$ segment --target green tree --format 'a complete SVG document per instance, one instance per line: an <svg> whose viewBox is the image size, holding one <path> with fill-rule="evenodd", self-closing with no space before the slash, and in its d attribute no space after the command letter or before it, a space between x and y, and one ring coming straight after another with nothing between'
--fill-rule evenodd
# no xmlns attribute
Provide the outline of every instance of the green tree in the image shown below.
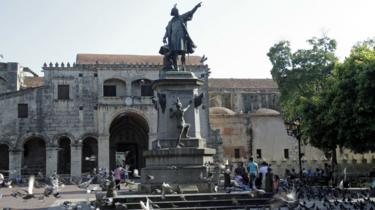
<svg viewBox="0 0 375 210"><path fill-rule="evenodd" d="M334 53L336 48L336 41L327 37L318 38L313 38L306 41L311 45L311 49L300 49L293 53L291 52L290 43L287 41L282 41L272 46L267 54L273 66L271 72L273 78L278 85L281 95L280 99L285 118L290 119L301 115L303 107L305 101L308 101L324 88L327 78L329 78L337 62L337 59Z"/></svg>
<svg viewBox="0 0 375 210"><path fill-rule="evenodd" d="M312 45L312 49L301 49L291 54L289 42L285 41L280 42L271 47L268 55L273 65L271 72L274 80L278 83L281 94L281 104L286 120L291 119L297 116L301 117L301 130L303 138L308 140L313 145L332 155L333 167L336 162L336 147L347 148L357 152L374 151L375 145L375 41L371 40L360 43L353 48L349 57L339 64L334 54L337 42L324 36L323 38L314 38L307 41Z"/></svg>
<svg viewBox="0 0 375 210"><path fill-rule="evenodd" d="M371 151L375 150L375 54L374 41L370 40L359 44L353 48L349 57L347 57L343 63L338 65L334 72L332 79L327 82L328 88L316 96L317 100L306 103L304 115L307 116L306 120L305 133L314 145L323 144L331 147L338 146L342 148L347 148L359 153Z"/></svg>

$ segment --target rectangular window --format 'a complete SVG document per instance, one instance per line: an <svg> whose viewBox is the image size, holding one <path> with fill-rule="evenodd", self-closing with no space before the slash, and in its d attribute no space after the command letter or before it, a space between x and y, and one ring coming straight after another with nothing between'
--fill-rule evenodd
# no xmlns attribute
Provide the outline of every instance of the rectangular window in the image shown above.
<svg viewBox="0 0 375 210"><path fill-rule="evenodd" d="M285 159L289 159L289 149L284 149L284 157Z"/></svg>
<svg viewBox="0 0 375 210"><path fill-rule="evenodd" d="M262 153L261 149L257 149L256 151L256 155L257 159L261 159L262 157Z"/></svg>
<svg viewBox="0 0 375 210"><path fill-rule="evenodd" d="M111 97L116 96L116 85L104 85L103 88L103 96L107 97Z"/></svg>
<svg viewBox="0 0 375 210"><path fill-rule="evenodd" d="M240 149L234 149L234 156L236 159L240 158Z"/></svg>
<svg viewBox="0 0 375 210"><path fill-rule="evenodd" d="M153 96L153 90L151 85L149 84L145 85L141 85L141 96Z"/></svg>
<svg viewBox="0 0 375 210"><path fill-rule="evenodd" d="M18 104L18 118L27 118L28 116L28 104Z"/></svg>
<svg viewBox="0 0 375 210"><path fill-rule="evenodd" d="M69 85L58 85L58 99L61 100L69 100Z"/></svg>

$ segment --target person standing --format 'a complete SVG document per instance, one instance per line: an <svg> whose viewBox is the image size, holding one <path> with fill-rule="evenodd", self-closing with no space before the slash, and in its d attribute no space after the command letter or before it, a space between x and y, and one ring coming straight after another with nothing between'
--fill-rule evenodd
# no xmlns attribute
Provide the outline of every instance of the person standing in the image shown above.
<svg viewBox="0 0 375 210"><path fill-rule="evenodd" d="M269 166L267 170L269 171L266 173L265 184L265 191L271 193L273 192L273 187L274 189L273 182L273 175L272 170Z"/></svg>
<svg viewBox="0 0 375 210"><path fill-rule="evenodd" d="M266 162L262 162L262 163L259 169L259 173L263 174L262 175L262 189L265 189L266 177L266 175L268 171L268 167L269 167L267 163Z"/></svg>
<svg viewBox="0 0 375 210"><path fill-rule="evenodd" d="M117 165L116 169L114 171L114 175L116 187L117 190L120 190L121 176L122 172L123 174L124 169L119 165Z"/></svg>
<svg viewBox="0 0 375 210"><path fill-rule="evenodd" d="M255 178L257 177L258 173L258 165L255 161L254 163L253 157L250 157L249 160L247 167L247 170L249 174L249 180L250 178L249 183L250 189L253 189L255 186Z"/></svg>

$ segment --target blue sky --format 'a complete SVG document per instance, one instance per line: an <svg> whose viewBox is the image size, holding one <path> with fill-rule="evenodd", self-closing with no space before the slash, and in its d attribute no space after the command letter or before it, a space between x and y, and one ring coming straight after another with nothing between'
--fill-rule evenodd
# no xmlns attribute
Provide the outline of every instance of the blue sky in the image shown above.
<svg viewBox="0 0 375 210"><path fill-rule="evenodd" d="M294 49L307 47L305 40L315 36L320 36L324 33L338 41L337 55L342 59L349 54L351 47L358 42L375 36L374 16L375 0L297 0L205 0L193 18L187 25L192 38L198 47L195 54L200 55L204 54L208 57L207 64L211 67L212 77L229 78L271 78L270 72L271 66L266 55L270 47L279 40L290 40ZM18 62L40 73L43 62L74 62L77 53L138 54L152 55L157 53L162 43L165 27L170 18L170 10L176 2L181 13L190 9L200 1L173 0L19 0L0 0L0 54L5 55L1 61Z"/></svg>

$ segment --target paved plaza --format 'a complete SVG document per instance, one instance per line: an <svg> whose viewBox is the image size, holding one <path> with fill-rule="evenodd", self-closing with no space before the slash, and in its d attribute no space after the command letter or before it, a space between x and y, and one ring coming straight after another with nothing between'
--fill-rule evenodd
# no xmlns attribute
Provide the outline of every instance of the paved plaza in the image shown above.
<svg viewBox="0 0 375 210"><path fill-rule="evenodd" d="M27 190L27 187L4 188L0 188L0 193L2 194L2 198L0 200L0 208L25 209L61 209L61 205L66 201L77 202L84 202L88 200L92 201L95 197L95 193L88 194L85 189L81 189L74 185L67 185L61 189L60 194L60 198L56 198L52 195L48 197L42 197L44 188L34 188L34 192L35 198L25 200L21 197L14 197L11 195L13 192ZM92 187L96 187L94 184Z"/></svg>

